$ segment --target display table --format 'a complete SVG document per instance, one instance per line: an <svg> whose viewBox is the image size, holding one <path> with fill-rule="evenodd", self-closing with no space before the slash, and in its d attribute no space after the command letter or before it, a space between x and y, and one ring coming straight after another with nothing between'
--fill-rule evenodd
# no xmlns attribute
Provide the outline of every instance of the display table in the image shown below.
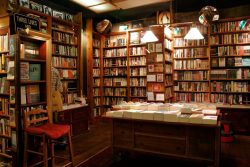
<svg viewBox="0 0 250 167"><path fill-rule="evenodd" d="M73 104L75 105L64 106L62 111L54 113L54 121L57 123L67 124L71 126L72 133L72 136L75 136L83 133L89 130L89 114L90 110L88 105Z"/></svg>
<svg viewBox="0 0 250 167"><path fill-rule="evenodd" d="M104 117L112 120L113 131L112 136L112 145L115 150L125 149L125 150L148 153L170 157L193 160L201 161L213 166L219 166L220 152L220 127L219 123L215 125L197 124L174 122L157 121L153 120L132 119L111 117L104 116Z"/></svg>

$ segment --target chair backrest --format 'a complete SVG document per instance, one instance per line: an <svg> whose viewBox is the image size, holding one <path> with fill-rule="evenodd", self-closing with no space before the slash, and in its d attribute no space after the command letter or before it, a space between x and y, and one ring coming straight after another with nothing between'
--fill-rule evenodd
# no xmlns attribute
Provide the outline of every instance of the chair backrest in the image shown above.
<svg viewBox="0 0 250 167"><path fill-rule="evenodd" d="M33 109L29 111L24 112L25 120L24 124L25 128L31 126L38 126L43 124L49 122L49 119L47 110L42 109L40 108L36 108L38 109Z"/></svg>

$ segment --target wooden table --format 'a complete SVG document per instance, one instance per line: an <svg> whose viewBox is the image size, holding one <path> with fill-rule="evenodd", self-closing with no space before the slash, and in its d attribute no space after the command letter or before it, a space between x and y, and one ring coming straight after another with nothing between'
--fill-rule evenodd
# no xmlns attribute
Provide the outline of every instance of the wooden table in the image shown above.
<svg viewBox="0 0 250 167"><path fill-rule="evenodd" d="M159 121L154 121L134 119L119 118L109 117L105 117L112 119L112 145L115 150L124 149L128 151L132 151L148 153L164 156L185 159L201 161L213 166L219 166L220 152L220 127L219 123L216 125L194 124L188 123L174 123Z"/></svg>

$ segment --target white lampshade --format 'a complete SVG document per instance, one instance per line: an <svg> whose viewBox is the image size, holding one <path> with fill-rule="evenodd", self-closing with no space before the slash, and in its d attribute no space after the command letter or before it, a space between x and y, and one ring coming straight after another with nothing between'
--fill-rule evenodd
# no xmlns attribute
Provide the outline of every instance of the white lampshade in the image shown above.
<svg viewBox="0 0 250 167"><path fill-rule="evenodd" d="M197 28L198 27L191 27L189 31L184 38L185 39L189 40L193 40L204 39L204 37L203 36Z"/></svg>
<svg viewBox="0 0 250 167"><path fill-rule="evenodd" d="M141 37L141 41L145 43L150 42L154 42L158 41L158 39L154 34L152 31L146 31L145 35L144 35L142 39Z"/></svg>

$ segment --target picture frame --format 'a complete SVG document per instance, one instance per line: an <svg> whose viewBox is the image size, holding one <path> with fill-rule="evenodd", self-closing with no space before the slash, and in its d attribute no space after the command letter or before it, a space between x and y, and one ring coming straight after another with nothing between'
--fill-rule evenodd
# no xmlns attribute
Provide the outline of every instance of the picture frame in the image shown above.
<svg viewBox="0 0 250 167"><path fill-rule="evenodd" d="M164 77L163 74L157 74L156 78L157 82L163 82L164 81Z"/></svg>
<svg viewBox="0 0 250 167"><path fill-rule="evenodd" d="M43 12L43 6L40 4L33 1L30 1L30 9L41 12Z"/></svg>
<svg viewBox="0 0 250 167"><path fill-rule="evenodd" d="M53 10L52 12L52 16L56 18L63 19L64 19L64 13L56 10Z"/></svg>
<svg viewBox="0 0 250 167"><path fill-rule="evenodd" d="M65 13L65 20L69 21L73 21L73 15L69 14L70 13Z"/></svg>
<svg viewBox="0 0 250 167"><path fill-rule="evenodd" d="M19 0L19 5L23 7L29 8L29 0Z"/></svg>
<svg viewBox="0 0 250 167"><path fill-rule="evenodd" d="M43 13L47 14L51 16L52 15L52 11L51 7L44 5L43 6Z"/></svg>

